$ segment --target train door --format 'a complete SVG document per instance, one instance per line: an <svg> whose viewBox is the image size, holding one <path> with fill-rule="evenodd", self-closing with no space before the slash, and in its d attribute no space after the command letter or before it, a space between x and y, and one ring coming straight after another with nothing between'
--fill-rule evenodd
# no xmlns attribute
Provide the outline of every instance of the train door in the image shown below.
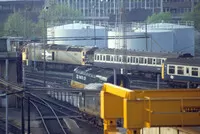
<svg viewBox="0 0 200 134"><path fill-rule="evenodd" d="M184 72L185 76L191 76L191 71L190 67L187 67L186 65L185 70L185 74Z"/></svg>

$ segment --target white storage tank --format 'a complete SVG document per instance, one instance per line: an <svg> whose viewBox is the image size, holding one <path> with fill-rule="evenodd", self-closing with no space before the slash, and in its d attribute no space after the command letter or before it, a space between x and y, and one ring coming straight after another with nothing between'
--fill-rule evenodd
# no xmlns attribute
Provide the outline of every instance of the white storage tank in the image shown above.
<svg viewBox="0 0 200 134"><path fill-rule="evenodd" d="M88 46L96 46L100 48L108 47L107 46L107 40L105 40L103 39L107 37L107 31L105 27L91 25L89 24L84 24L80 22L81 23L76 23L63 25L59 26L51 27L47 29L47 36L48 40L51 39L55 40L53 41L48 41L48 44L52 44L69 45ZM102 38L95 41L93 37L100 38L98 37ZM84 39L89 38L90 36L91 40L86 40ZM83 38L83 40L80 40L80 38Z"/></svg>
<svg viewBox="0 0 200 134"><path fill-rule="evenodd" d="M155 51L164 51L162 50L168 51L182 53L191 53L193 56L194 54L195 49L194 48L195 44L194 39L194 27L192 26L188 26L186 22L185 25L174 24L170 23L154 23L156 24L151 24L147 25L147 28L148 34L151 38L153 40L152 45L152 50ZM145 26L142 26L141 28L135 31L135 32L144 33L145 31Z"/></svg>
<svg viewBox="0 0 200 134"><path fill-rule="evenodd" d="M155 24L151 24L147 26L147 33L149 38L146 38L145 27L144 25L140 28L134 31L130 32L126 32L126 35L133 36L132 39L128 39L126 40L127 48L128 49L139 51L143 51L162 52L171 52L186 53L190 53L194 55L194 30L193 26L189 26L181 25L166 23L159 23ZM115 30L113 31L108 31L108 36L116 36L116 39L108 40L108 48L123 48L123 39L118 39L117 35L118 36L123 36L122 32L115 32Z"/></svg>

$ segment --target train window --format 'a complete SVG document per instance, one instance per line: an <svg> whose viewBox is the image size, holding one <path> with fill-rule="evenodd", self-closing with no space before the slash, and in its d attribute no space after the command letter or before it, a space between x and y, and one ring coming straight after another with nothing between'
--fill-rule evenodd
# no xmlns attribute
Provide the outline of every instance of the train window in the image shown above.
<svg viewBox="0 0 200 134"><path fill-rule="evenodd" d="M175 72L175 66L169 66L169 74L174 74Z"/></svg>
<svg viewBox="0 0 200 134"><path fill-rule="evenodd" d="M127 57L127 62L130 63L131 63L131 57Z"/></svg>
<svg viewBox="0 0 200 134"><path fill-rule="evenodd" d="M143 64L144 58L140 57L139 59L139 63Z"/></svg>
<svg viewBox="0 0 200 134"><path fill-rule="evenodd" d="M119 62L122 62L122 56L119 56Z"/></svg>
<svg viewBox="0 0 200 134"><path fill-rule="evenodd" d="M137 62L136 61L136 58L135 57L131 57L132 64L133 63Z"/></svg>
<svg viewBox="0 0 200 134"><path fill-rule="evenodd" d="M97 60L97 55L94 55L94 60Z"/></svg>
<svg viewBox="0 0 200 134"><path fill-rule="evenodd" d="M110 61L110 55L106 55L106 61Z"/></svg>
<svg viewBox="0 0 200 134"><path fill-rule="evenodd" d="M100 58L100 55L97 55L97 60L101 59Z"/></svg>
<svg viewBox="0 0 200 134"><path fill-rule="evenodd" d="M135 60L136 62L134 63L138 63L139 61L138 57L137 59L136 57Z"/></svg>
<svg viewBox="0 0 200 134"><path fill-rule="evenodd" d="M186 67L186 74L189 74L189 69L190 68Z"/></svg>
<svg viewBox="0 0 200 134"><path fill-rule="evenodd" d="M119 56L115 55L115 61L118 62Z"/></svg>
<svg viewBox="0 0 200 134"><path fill-rule="evenodd" d="M153 58L153 60L152 64L156 64L156 58Z"/></svg>
<svg viewBox="0 0 200 134"><path fill-rule="evenodd" d="M148 64L152 64L152 58L148 58Z"/></svg>
<svg viewBox="0 0 200 134"><path fill-rule="evenodd" d="M100 60L102 60L102 55L100 55Z"/></svg>
<svg viewBox="0 0 200 134"><path fill-rule="evenodd" d="M161 64L165 62L165 59L162 59L161 62Z"/></svg>
<svg viewBox="0 0 200 134"><path fill-rule="evenodd" d="M178 74L184 74L184 67L178 66L177 71Z"/></svg>
<svg viewBox="0 0 200 134"><path fill-rule="evenodd" d="M107 60L106 59L106 56L104 54L103 56L103 61Z"/></svg>
<svg viewBox="0 0 200 134"><path fill-rule="evenodd" d="M198 76L198 68L192 68L192 76Z"/></svg>
<svg viewBox="0 0 200 134"><path fill-rule="evenodd" d="M161 59L157 59L156 62L157 65L161 65Z"/></svg>
<svg viewBox="0 0 200 134"><path fill-rule="evenodd" d="M126 56L122 56L123 60L123 62L127 62L127 57Z"/></svg>
<svg viewBox="0 0 200 134"><path fill-rule="evenodd" d="M55 58L55 54L56 53L52 52L52 60L56 59Z"/></svg>
<svg viewBox="0 0 200 134"><path fill-rule="evenodd" d="M149 59L145 58L144 59L144 64L147 64L147 60Z"/></svg>
<svg viewBox="0 0 200 134"><path fill-rule="evenodd" d="M114 56L112 54L111 59L111 61L114 61Z"/></svg>

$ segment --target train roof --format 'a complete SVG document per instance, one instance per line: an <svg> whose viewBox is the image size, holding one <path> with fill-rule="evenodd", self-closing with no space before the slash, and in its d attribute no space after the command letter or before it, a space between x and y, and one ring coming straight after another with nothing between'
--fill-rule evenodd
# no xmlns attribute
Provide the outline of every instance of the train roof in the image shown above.
<svg viewBox="0 0 200 134"><path fill-rule="evenodd" d="M115 53L119 55L125 55L138 56L153 57L160 57L171 58L175 58L179 56L179 54L178 53L174 53L160 52L161 53L157 52L152 52L138 51L130 50L114 49L99 49L95 51L95 54L113 54Z"/></svg>
<svg viewBox="0 0 200 134"><path fill-rule="evenodd" d="M66 45L52 44L49 44L45 45L45 47L46 49L57 50L69 51L80 52L86 50L87 51L92 49L95 47L87 46L78 46ZM34 46L39 47L44 48L43 43L29 43L28 46L33 46L36 45Z"/></svg>
<svg viewBox="0 0 200 134"><path fill-rule="evenodd" d="M78 73L80 73L84 75L90 75L94 77L105 77L107 78L113 75L113 71L112 69L108 69L92 66L79 66L81 67L77 67L74 71Z"/></svg>
<svg viewBox="0 0 200 134"><path fill-rule="evenodd" d="M169 58L164 62L167 64L183 65L194 66L200 66L200 57L195 57L191 58Z"/></svg>

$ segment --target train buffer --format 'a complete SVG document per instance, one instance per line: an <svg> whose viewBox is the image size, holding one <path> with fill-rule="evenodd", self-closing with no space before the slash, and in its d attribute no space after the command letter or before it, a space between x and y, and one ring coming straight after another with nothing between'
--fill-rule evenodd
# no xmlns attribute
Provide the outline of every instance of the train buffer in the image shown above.
<svg viewBox="0 0 200 134"><path fill-rule="evenodd" d="M157 127L182 127L180 128L189 127L200 126L200 89L177 89L155 90L131 90L117 86L105 82L102 89L100 99L101 97L101 106L100 115L104 122L104 134L118 133L117 127L116 129L118 119L123 119L123 126L126 130L127 134L140 134L140 129L144 128Z"/></svg>

